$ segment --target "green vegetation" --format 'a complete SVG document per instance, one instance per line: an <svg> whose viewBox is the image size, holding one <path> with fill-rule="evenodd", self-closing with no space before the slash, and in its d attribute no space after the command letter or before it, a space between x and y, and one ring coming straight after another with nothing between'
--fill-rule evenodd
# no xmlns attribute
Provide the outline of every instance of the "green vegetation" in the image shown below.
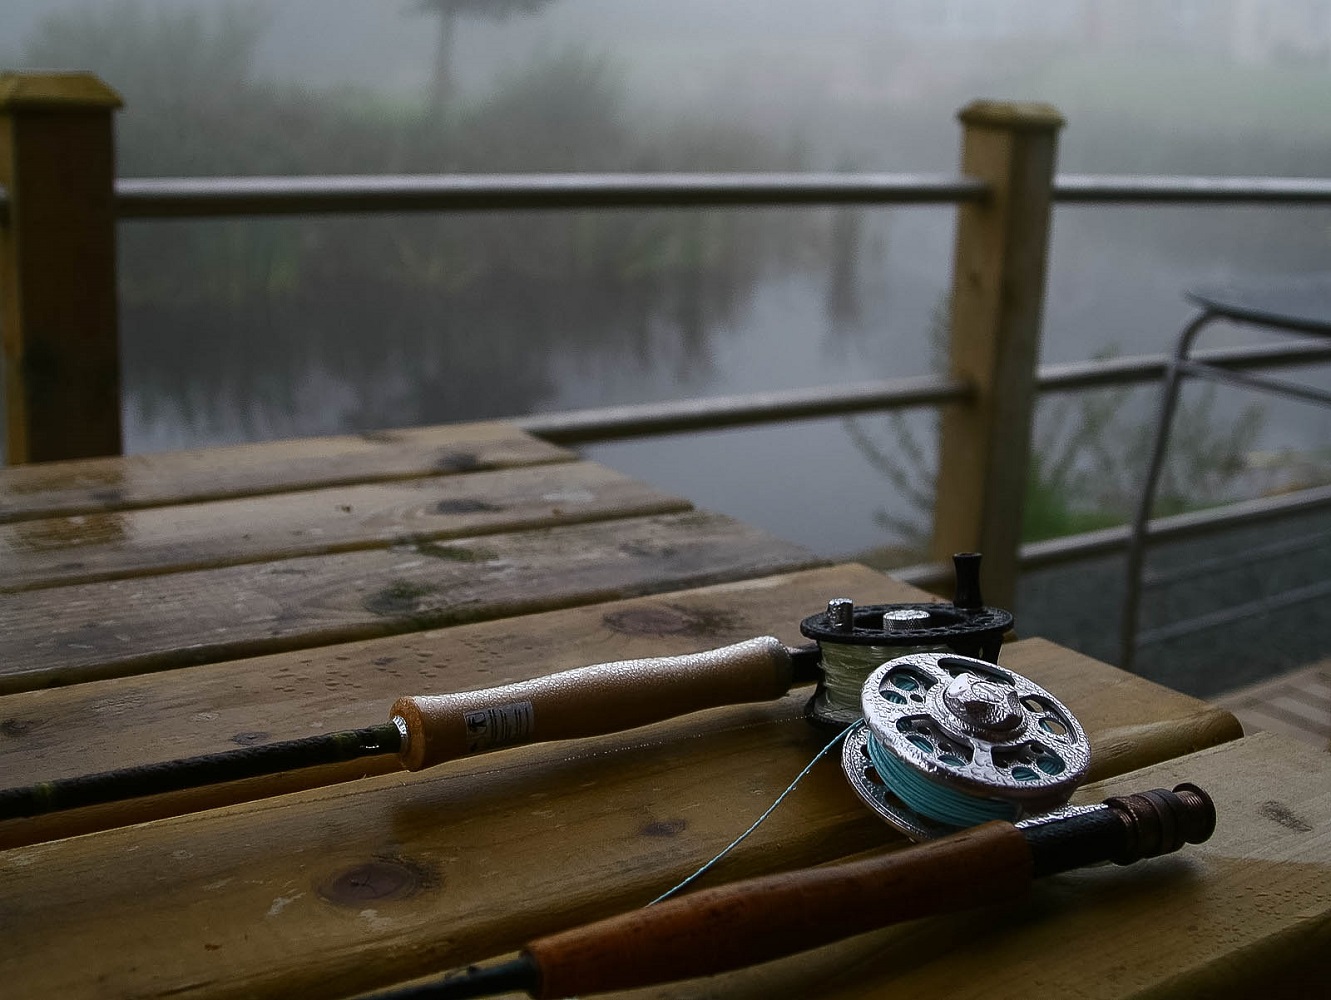
<svg viewBox="0 0 1331 1000"><path fill-rule="evenodd" d="M1031 542L1115 526L1130 520L1144 474L1154 423L1156 393L1139 390L1096 390L1048 400L1041 406L1033 438L1023 513L1022 541ZM1261 432L1262 410L1254 404L1233 420L1223 421L1216 416L1214 392L1209 388L1181 405L1176 413L1166 465L1158 490L1155 517L1206 508L1234 499L1235 487L1249 471L1246 456ZM887 444L872 436L859 418L848 418L844 424L851 442L867 462L884 476L904 502L899 508L876 510L874 521L893 537L884 553L896 565L919 560L927 550L934 497L933 441L938 425L933 420L928 445L901 415L889 416Z"/></svg>
<svg viewBox="0 0 1331 1000"><path fill-rule="evenodd" d="M1031 542L1115 526L1130 521L1147 467L1158 404L1158 390L1114 388L1041 399L1037 407L1023 509L1022 541ZM1214 386L1207 385L1198 393L1184 392L1174 414L1169 449L1156 496L1155 517L1206 508L1234 499L1234 488L1249 470L1247 455L1261 434L1263 409L1251 404L1230 421L1216 415ZM848 439L868 464L883 476L904 502L899 509L879 508L874 521L892 536L892 544L860 557L871 564L900 565L922 559L927 551L934 503L937 416L931 418L925 435L899 413L887 416L887 444L873 436L860 418L843 420ZM934 370L945 369L948 311L946 297L936 305L930 325L931 356Z"/></svg>

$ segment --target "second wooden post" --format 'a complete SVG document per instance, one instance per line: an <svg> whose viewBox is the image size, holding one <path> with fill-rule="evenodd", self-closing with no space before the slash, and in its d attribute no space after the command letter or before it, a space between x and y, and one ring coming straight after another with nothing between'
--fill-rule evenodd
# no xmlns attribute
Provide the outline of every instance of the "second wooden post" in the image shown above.
<svg viewBox="0 0 1331 1000"><path fill-rule="evenodd" d="M942 420L931 557L942 562L961 550L984 553L984 597L989 604L1014 607L1044 296L1052 185L1060 114L1049 105L976 101L959 113L964 129L962 172L988 182L989 197L959 207L950 308L950 365L952 373L972 384L975 393L968 402L945 408Z"/></svg>

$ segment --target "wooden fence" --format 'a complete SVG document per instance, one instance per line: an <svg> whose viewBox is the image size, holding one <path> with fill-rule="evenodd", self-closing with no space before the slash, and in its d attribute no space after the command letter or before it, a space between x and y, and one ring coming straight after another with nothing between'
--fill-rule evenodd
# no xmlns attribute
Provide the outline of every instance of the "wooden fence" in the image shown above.
<svg viewBox="0 0 1331 1000"><path fill-rule="evenodd" d="M122 103L112 88L88 73L0 75L0 298L3 322L8 462L19 463L115 455L121 451L116 285L116 219L421 210L474 210L832 204L956 204L957 216L950 298L949 371L941 375L715 401L681 401L623 412L527 417L523 425L554 440L579 441L611 437L925 405L941 406L943 413L931 556L940 561L960 550L986 553L986 596L1002 607L1014 602L1035 395L1061 377L1038 367L1052 202L1331 202L1331 181L1236 178L1057 178L1053 172L1062 117L1048 105L976 101L961 111L962 149L959 175L577 175L116 180L113 115ZM1119 361L1061 375L1071 387L1132 381L1133 366ZM1293 350L1255 352L1234 362L1251 365L1295 363L1326 356ZM1136 381L1151 377L1161 359L1137 359Z"/></svg>

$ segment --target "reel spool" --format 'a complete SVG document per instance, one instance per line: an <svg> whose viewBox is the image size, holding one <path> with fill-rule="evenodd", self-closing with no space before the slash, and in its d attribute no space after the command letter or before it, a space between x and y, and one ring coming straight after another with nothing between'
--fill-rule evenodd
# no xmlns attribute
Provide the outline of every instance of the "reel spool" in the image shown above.
<svg viewBox="0 0 1331 1000"><path fill-rule="evenodd" d="M856 607L849 598L829 600L827 611L804 619L799 629L805 637L815 640L820 647L822 675L805 713L811 721L831 729L841 729L861 718L861 689L870 671L887 660L917 652L949 652L996 662L1003 635L1013 626L1013 615L1002 609L983 606L979 583L980 553L961 553L954 556L956 588L953 602L889 604Z"/></svg>
<svg viewBox="0 0 1331 1000"><path fill-rule="evenodd" d="M1090 761L1090 747L1083 728L1063 704L1031 680L983 660L947 653L916 653L891 660L874 670L861 689L865 724L847 736L842 753L843 768L857 794L888 823L915 841L933 839L991 819L1017 820L1063 808L1085 774Z"/></svg>

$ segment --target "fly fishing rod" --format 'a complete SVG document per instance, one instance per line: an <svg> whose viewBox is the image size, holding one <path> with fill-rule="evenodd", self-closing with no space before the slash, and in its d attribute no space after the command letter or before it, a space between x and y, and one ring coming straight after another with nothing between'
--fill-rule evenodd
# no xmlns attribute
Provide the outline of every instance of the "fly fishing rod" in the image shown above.
<svg viewBox="0 0 1331 1000"><path fill-rule="evenodd" d="M364 758L396 755L403 769L418 770L455 759L527 743L583 738L618 732L716 706L778 699L798 685L818 684L806 712L813 723L839 725L859 717L860 708L851 697L871 669L892 656L925 648L996 659L1002 635L1013 623L1008 612L982 606L979 587L979 554L955 555L956 597L953 602L855 607L848 598L830 601L827 613L806 617L800 629L814 644L790 648L771 635L693 654L603 663L482 690L398 698L391 708L389 721L379 725L68 778L0 790L0 821L172 792Z"/></svg>
<svg viewBox="0 0 1331 1000"><path fill-rule="evenodd" d="M1215 830L1216 814L1210 796L1193 784L1180 784L1171 791L1158 789L1017 822L993 821L900 851L856 861L750 879L688 895L532 941L513 960L451 976L440 981L377 994L365 1000L460 1000L522 990L537 998L559 998L635 988L735 970L803 951L902 921L1018 899L1034 879L1107 861L1124 865L1206 841Z"/></svg>
<svg viewBox="0 0 1331 1000"><path fill-rule="evenodd" d="M731 849L641 910L531 942L510 962L379 995L378 1000L459 1000L515 990L550 998L626 989L743 968L903 920L1015 898L1035 878L1106 861L1127 864L1208 840L1215 827L1214 805L1202 790L1190 784L1112 799L1094 807L1067 804L1090 764L1090 747L1083 728L1063 702L1029 679L985 660L946 652L913 651L870 670L859 688L860 713L818 756L842 742L841 765L852 788L877 815L920 845L882 857L750 880L669 899ZM804 634L823 626L823 620L805 619ZM892 611L883 626L891 632Z"/></svg>
<svg viewBox="0 0 1331 1000"><path fill-rule="evenodd" d="M0 821L369 757L396 754L403 769L417 770L455 759L525 743L582 738L616 732L719 705L776 699L786 694L792 686L817 679L818 647L790 648L769 635L700 653L595 664L491 689L399 698L393 705L389 722L381 725L0 790Z"/></svg>

